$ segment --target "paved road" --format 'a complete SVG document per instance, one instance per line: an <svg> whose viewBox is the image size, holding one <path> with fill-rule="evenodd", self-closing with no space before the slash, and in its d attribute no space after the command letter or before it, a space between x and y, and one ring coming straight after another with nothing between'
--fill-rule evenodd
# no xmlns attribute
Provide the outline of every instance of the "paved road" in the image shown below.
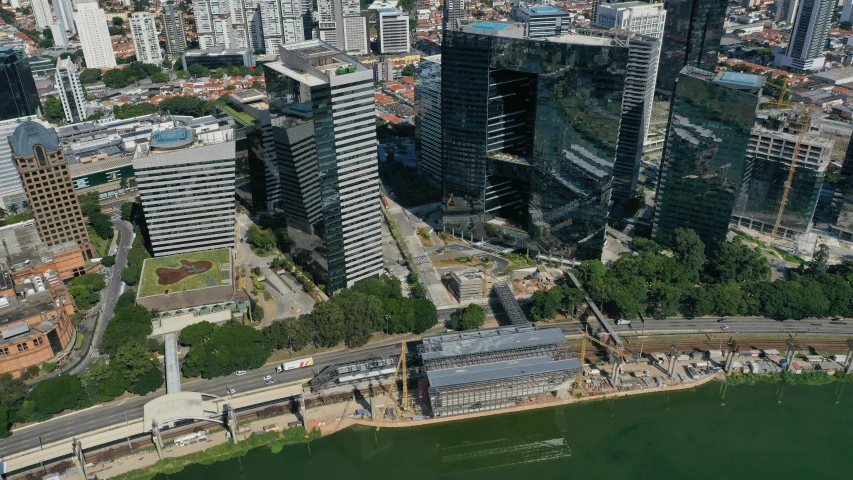
<svg viewBox="0 0 853 480"><path fill-rule="evenodd" d="M56 418L14 431L12 436L0 441L0 458L18 452L39 447L39 440L45 444L106 427L140 419L146 402L166 393L164 389L143 397L136 397L93 407L87 410ZM382 355L396 353L400 350L399 344L395 344L315 355L315 365L310 368L275 374L273 365L269 365L256 370L249 371L246 375L238 377L233 375L209 380L197 380L182 384L182 391L190 391L203 392L225 397L227 387L233 387L239 393L264 387L263 376L272 374L276 382L281 383L310 379L324 367L339 362L356 359L370 355Z"/></svg>

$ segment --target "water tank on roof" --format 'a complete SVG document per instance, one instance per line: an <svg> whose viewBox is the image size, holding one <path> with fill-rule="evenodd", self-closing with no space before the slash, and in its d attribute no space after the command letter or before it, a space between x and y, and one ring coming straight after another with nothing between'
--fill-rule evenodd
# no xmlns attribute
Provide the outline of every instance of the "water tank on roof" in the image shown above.
<svg viewBox="0 0 853 480"><path fill-rule="evenodd" d="M33 281L29 278L25 278L23 282L23 283L27 284L31 284L32 282Z"/></svg>
<svg viewBox="0 0 853 480"><path fill-rule="evenodd" d="M46 290L46 288L42 285L43 286L38 286L37 289L38 292L42 292Z"/></svg>
<svg viewBox="0 0 853 480"><path fill-rule="evenodd" d="M35 294L37 292L33 289L31 288L25 291L27 296Z"/></svg>

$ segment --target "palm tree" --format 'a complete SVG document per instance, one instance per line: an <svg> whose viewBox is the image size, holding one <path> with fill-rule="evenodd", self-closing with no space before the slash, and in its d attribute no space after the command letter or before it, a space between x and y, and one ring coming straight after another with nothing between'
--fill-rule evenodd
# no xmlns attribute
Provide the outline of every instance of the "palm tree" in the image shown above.
<svg viewBox="0 0 853 480"><path fill-rule="evenodd" d="M128 180L128 187L132 189L136 187L137 183L134 177Z"/></svg>
<svg viewBox="0 0 853 480"><path fill-rule="evenodd" d="M16 215L18 210L18 206L15 204L10 204L8 207L9 213L10 211L12 215Z"/></svg>
<svg viewBox="0 0 853 480"><path fill-rule="evenodd" d="M127 181L123 176L120 180L120 189L126 189L127 187Z"/></svg>
<svg viewBox="0 0 853 480"><path fill-rule="evenodd" d="M21 209L25 211L30 209L28 208L30 208L27 200L23 200L21 203Z"/></svg>

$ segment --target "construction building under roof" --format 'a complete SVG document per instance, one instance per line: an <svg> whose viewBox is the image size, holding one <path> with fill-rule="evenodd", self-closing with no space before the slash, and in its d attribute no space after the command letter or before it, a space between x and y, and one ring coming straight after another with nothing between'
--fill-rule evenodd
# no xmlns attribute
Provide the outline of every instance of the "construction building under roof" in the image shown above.
<svg viewBox="0 0 853 480"><path fill-rule="evenodd" d="M433 416L437 417L504 408L516 405L541 394L567 388L582 367L581 362L572 354L561 331L557 329L540 330L535 326L513 326L424 337L420 351L429 386L428 391Z"/></svg>

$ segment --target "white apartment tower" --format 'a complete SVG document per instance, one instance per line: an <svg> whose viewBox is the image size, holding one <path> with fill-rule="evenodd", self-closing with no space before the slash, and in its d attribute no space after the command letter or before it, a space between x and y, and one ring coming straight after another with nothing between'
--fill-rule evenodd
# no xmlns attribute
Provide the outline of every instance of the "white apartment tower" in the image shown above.
<svg viewBox="0 0 853 480"><path fill-rule="evenodd" d="M43 31L44 29L49 28L52 23L54 23L50 5L48 0L31 0L31 7L34 14L36 25L39 31Z"/></svg>
<svg viewBox="0 0 853 480"><path fill-rule="evenodd" d="M237 46L232 18L231 4L230 0L193 0L193 6L200 49L204 50L214 47L234 48Z"/></svg>
<svg viewBox="0 0 853 480"><path fill-rule="evenodd" d="M277 52L280 46L304 41L304 33L300 0L260 0L259 5L260 16L262 20L262 28L265 51L269 53Z"/></svg>
<svg viewBox="0 0 853 480"><path fill-rule="evenodd" d="M387 8L384 7L376 9L379 40L379 50L381 54L391 54L408 52L411 48L410 44L409 21L409 17L395 8Z"/></svg>
<svg viewBox="0 0 853 480"><path fill-rule="evenodd" d="M314 40L281 47L279 61L262 64L269 84L275 82L283 88L270 94L270 108L277 111L272 124L282 188L282 200L289 227L311 235L310 240L303 240L307 235L292 235L299 248L307 250L322 268L323 283L333 292L351 286L357 281L379 275L382 269L381 224L372 70L322 41Z"/></svg>
<svg viewBox="0 0 853 480"><path fill-rule="evenodd" d="M87 68L103 68L107 69L116 67L116 61L109 33L104 11L98 5L97 1L87 0L89 1L80 0L77 4L76 22Z"/></svg>
<svg viewBox="0 0 853 480"><path fill-rule="evenodd" d="M235 41L238 48L243 48L250 49L256 53L264 52L264 41L261 12L259 8L259 4L260 0L232 0L231 4L232 20L235 37Z"/></svg>
<svg viewBox="0 0 853 480"><path fill-rule="evenodd" d="M178 9L177 5L165 5L160 15L161 26L165 40L166 54L176 56L182 54L187 48L186 34L184 24L184 14Z"/></svg>
<svg viewBox="0 0 853 480"><path fill-rule="evenodd" d="M853 0L845 0L844 2L842 11L839 20L841 22L853 22Z"/></svg>
<svg viewBox="0 0 853 480"><path fill-rule="evenodd" d="M190 128L178 128L153 133L150 142L138 145L132 162L148 227L154 256L160 256L219 248L234 248L235 184L235 143L233 129L226 129L197 134Z"/></svg>
<svg viewBox="0 0 853 480"><path fill-rule="evenodd" d="M68 35L63 25L59 23L54 23L50 25L50 29L53 37L54 45L60 47L65 47L69 45L69 40Z"/></svg>
<svg viewBox="0 0 853 480"><path fill-rule="evenodd" d="M76 34L75 20L73 10L73 5L71 0L54 0L54 9L58 20L65 30L72 35Z"/></svg>
<svg viewBox="0 0 853 480"><path fill-rule="evenodd" d="M67 123L78 123L86 120L85 93L80 80L77 65L69 59L59 59L55 73L55 90L62 104Z"/></svg>
<svg viewBox="0 0 853 480"><path fill-rule="evenodd" d="M609 28L617 28L640 34L662 39L666 17L666 11L663 3L651 4L637 1L619 3L603 4L598 6L595 22L598 26Z"/></svg>
<svg viewBox="0 0 853 480"><path fill-rule="evenodd" d="M784 54L776 54L774 61L777 66L788 67L799 70L810 71L821 70L826 62L823 52L836 2L832 0L800 0L787 49Z"/></svg>
<svg viewBox="0 0 853 480"><path fill-rule="evenodd" d="M800 0L776 0L776 4L775 22L784 22L789 25L792 23L796 15L797 8ZM843 19L843 12L842 17Z"/></svg>
<svg viewBox="0 0 853 480"><path fill-rule="evenodd" d="M130 26L136 52L137 61L147 64L161 66L163 59L159 44L158 33L155 25L154 16L147 12L133 12L130 17Z"/></svg>

